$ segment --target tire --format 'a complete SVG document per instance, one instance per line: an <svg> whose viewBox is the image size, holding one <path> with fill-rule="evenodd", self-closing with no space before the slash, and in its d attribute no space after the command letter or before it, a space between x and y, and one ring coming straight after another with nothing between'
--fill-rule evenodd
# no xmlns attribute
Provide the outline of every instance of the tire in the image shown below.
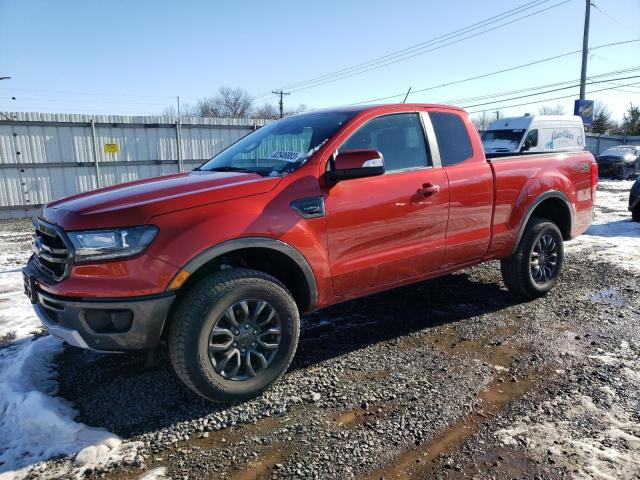
<svg viewBox="0 0 640 480"><path fill-rule="evenodd" d="M632 220L635 222L640 222L640 205L637 205L632 211Z"/></svg>
<svg viewBox="0 0 640 480"><path fill-rule="evenodd" d="M501 260L501 271L502 277L508 289L515 295L529 299L533 299L543 296L555 286L561 273L564 257L563 241L561 232L556 225L547 219L537 218L532 218L527 225L514 254ZM541 246L537 243L545 240L550 237L555 243L555 257L551 254L546 255L551 259L555 258L555 263L552 272L547 275L547 269L543 269L544 278L536 280L534 276L534 250ZM535 274L539 274L539 266ZM542 258L538 254L538 259Z"/></svg>
<svg viewBox="0 0 640 480"><path fill-rule="evenodd" d="M625 166L623 169L623 179L626 180L627 180L633 177L635 173L635 167L630 166L628 167Z"/></svg>
<svg viewBox="0 0 640 480"><path fill-rule="evenodd" d="M168 340L170 360L179 378L193 391L211 402L228 403L242 401L259 395L283 375L293 359L297 346L300 328L299 312L292 296L283 284L271 276L258 271L241 268L219 271L203 279L188 291L175 310L170 327ZM258 328L268 328L270 332L278 329L274 325L279 327L279 334L266 333L254 336ZM268 363L266 367L256 353L264 344L272 348L260 352ZM258 326L267 316L272 320L264 327ZM231 344L226 351L218 351L226 345L230 340ZM225 363L224 358L233 350L234 354ZM236 321L242 320L238 328L232 327ZM232 376L237 363L239 370ZM251 328L244 331L245 323ZM261 304L268 305L259 310ZM251 366L247 366L247 357ZM224 331L222 335L215 334Z"/></svg>

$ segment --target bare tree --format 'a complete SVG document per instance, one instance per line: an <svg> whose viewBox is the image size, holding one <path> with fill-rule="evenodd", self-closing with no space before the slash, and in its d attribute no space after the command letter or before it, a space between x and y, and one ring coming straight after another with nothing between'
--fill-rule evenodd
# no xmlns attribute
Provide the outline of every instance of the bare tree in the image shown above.
<svg viewBox="0 0 640 480"><path fill-rule="evenodd" d="M554 105L556 106L543 106L539 108L539 114L542 115L562 115L566 112L563 106L559 104Z"/></svg>
<svg viewBox="0 0 640 480"><path fill-rule="evenodd" d="M308 109L307 105L303 104L299 104L298 106L290 109L285 109L284 116L294 115L300 113L302 113L308 110Z"/></svg>
<svg viewBox="0 0 640 480"><path fill-rule="evenodd" d="M217 95L213 97L204 98L198 101L196 108L198 115L202 117L229 118L249 118L253 112L252 99L248 92L240 88L220 87Z"/></svg>
<svg viewBox="0 0 640 480"><path fill-rule="evenodd" d="M279 119L279 108L274 104L265 103L261 106L255 109L252 115L253 118L266 119ZM304 112L309 108L305 105L301 104L296 107L285 109L284 116L289 116Z"/></svg>
<svg viewBox="0 0 640 480"><path fill-rule="evenodd" d="M180 112L181 117L192 116L200 116L197 108L189 104L182 104ZM178 114L176 106L171 105L167 107L162 110L161 115L166 116L176 117L177 119Z"/></svg>
<svg viewBox="0 0 640 480"><path fill-rule="evenodd" d="M261 106L255 109L253 116L254 118L263 119L275 119L279 118L279 113L278 109L274 104L266 103Z"/></svg>
<svg viewBox="0 0 640 480"><path fill-rule="evenodd" d="M490 117L486 111L484 111L472 118L472 121L478 131L483 131L487 130L492 121Z"/></svg>

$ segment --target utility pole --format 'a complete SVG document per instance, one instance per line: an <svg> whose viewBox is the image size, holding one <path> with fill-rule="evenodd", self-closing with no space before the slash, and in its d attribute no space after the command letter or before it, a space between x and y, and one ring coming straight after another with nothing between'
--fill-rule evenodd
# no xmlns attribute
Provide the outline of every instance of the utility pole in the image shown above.
<svg viewBox="0 0 640 480"><path fill-rule="evenodd" d="M590 14L591 0L585 0L585 13L584 28L583 39L582 60L581 69L580 92L580 99L585 100L586 79L587 73L588 49L589 23L590 25Z"/></svg>
<svg viewBox="0 0 640 480"><path fill-rule="evenodd" d="M9 76L0 76L0 80L8 80L12 78ZM11 118L10 118L6 115L5 114L0 112L0 114L8 120L11 121ZM15 97L13 97L11 98L15 100Z"/></svg>
<svg viewBox="0 0 640 480"><path fill-rule="evenodd" d="M272 91L273 94L278 95L279 95L279 102L280 118L283 118L284 109L283 108L283 96L285 95L289 95L292 93L290 92L285 92L282 90L277 91L276 89L276 91Z"/></svg>

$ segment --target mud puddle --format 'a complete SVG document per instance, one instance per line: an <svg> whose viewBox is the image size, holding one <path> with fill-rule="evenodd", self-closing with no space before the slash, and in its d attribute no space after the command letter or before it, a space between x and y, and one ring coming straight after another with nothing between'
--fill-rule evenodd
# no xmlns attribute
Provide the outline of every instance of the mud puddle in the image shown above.
<svg viewBox="0 0 640 480"><path fill-rule="evenodd" d="M512 337L517 333L517 326L498 327L490 336L475 338L467 338L459 333L454 327L444 327L429 335L415 336L408 338L404 346L410 348L419 345L429 345L442 351L487 362L492 368L490 381L478 395L475 410L437 435L430 441L402 453L388 465L362 478L403 479L428 478L432 468L432 462L442 454L453 450L477 432L481 425L497 415L509 402L517 400L526 394L540 377L539 373L523 374L514 369L513 364L520 363L520 359L530 351L530 347L513 341Z"/></svg>
<svg viewBox="0 0 640 480"><path fill-rule="evenodd" d="M439 455L453 450L477 432L481 424L492 418L510 402L518 399L525 395L534 385L536 376L524 377L517 379L505 371L496 372L491 381L478 395L479 408L439 434L430 441L415 448L404 452L389 465L369 475L364 478L380 478L401 480L419 478L427 478L431 470L431 464Z"/></svg>
<svg viewBox="0 0 640 480"><path fill-rule="evenodd" d="M608 305L619 306L623 306L627 305L627 301L620 293L617 289L613 288L604 288L591 295L589 299L594 302Z"/></svg>
<svg viewBox="0 0 640 480"><path fill-rule="evenodd" d="M285 459L290 455L292 449L279 444L270 447L265 450L258 452L258 456L255 461L251 461L236 471L229 475L229 480L260 480L269 478L272 471L280 466Z"/></svg>

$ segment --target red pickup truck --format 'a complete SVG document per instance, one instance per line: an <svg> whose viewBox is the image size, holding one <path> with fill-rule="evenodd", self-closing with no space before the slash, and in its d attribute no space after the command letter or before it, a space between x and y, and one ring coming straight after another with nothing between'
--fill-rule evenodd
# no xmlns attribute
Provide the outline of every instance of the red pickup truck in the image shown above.
<svg viewBox="0 0 640 480"><path fill-rule="evenodd" d="M48 332L75 346L109 352L157 347L165 338L176 373L195 392L212 401L242 400L258 394L283 375L293 357L299 337L299 314L364 295L442 275L489 260L500 259L504 283L514 294L531 299L547 293L557 282L563 263L563 242L584 232L591 222L598 168L590 152L526 154L486 158L477 132L464 111L455 107L423 104L398 104L335 109L301 114L273 122L236 142L194 171L122 184L49 203L35 221L34 253L24 270L25 289Z"/></svg>

